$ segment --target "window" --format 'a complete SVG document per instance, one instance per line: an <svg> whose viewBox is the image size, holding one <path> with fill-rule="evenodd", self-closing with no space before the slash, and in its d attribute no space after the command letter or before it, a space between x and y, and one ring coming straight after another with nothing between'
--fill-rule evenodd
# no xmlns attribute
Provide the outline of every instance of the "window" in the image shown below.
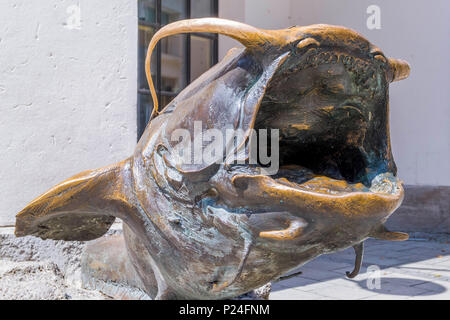
<svg viewBox="0 0 450 320"><path fill-rule="evenodd" d="M151 62L151 71L157 94L160 109L170 102L182 89L217 62L218 58L218 38L217 34L201 33L183 34L168 37L161 40L154 51ZM144 68L147 49L150 40L156 31L166 24L183 19L217 16L218 7L217 0L138 0L139 30L138 61L138 140L142 134L150 117L153 106Z"/></svg>

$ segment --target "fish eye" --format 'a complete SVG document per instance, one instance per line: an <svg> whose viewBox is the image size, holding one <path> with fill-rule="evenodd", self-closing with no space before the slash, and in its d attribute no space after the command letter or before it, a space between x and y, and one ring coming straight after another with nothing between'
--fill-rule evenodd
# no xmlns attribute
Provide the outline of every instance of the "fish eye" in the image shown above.
<svg viewBox="0 0 450 320"><path fill-rule="evenodd" d="M380 52L378 52L373 55L373 59L377 60L383 63L383 64L387 64L387 60L385 56Z"/></svg>
<svg viewBox="0 0 450 320"><path fill-rule="evenodd" d="M316 40L313 38L304 38L306 39L301 39L301 40L297 42L296 47L297 49L302 50L306 48L319 47L320 45L320 43Z"/></svg>

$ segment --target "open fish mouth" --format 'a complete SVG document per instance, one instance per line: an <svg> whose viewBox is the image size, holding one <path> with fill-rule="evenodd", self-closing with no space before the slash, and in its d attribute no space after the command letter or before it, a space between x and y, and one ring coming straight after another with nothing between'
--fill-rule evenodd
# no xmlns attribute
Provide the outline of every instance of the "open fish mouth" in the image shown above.
<svg viewBox="0 0 450 320"><path fill-rule="evenodd" d="M274 211L278 207L286 208L296 216L314 220L329 217L333 219L337 217L353 219L365 218L382 223L400 205L403 199L404 193L401 181L391 173L382 173L373 178L369 187L361 183L350 183L345 180L340 180L314 174L308 168L291 168L281 168L277 174L272 176L238 173L234 175L232 181L234 185L241 192L237 192L243 197L242 205L246 207L252 207L255 212L269 208Z"/></svg>
<svg viewBox="0 0 450 320"><path fill-rule="evenodd" d="M255 231L260 237L278 240L290 240L309 241L312 234L331 239L341 247L352 245L370 237L393 240L405 240L408 235L386 231L382 225L387 219L400 205L404 196L402 181L396 177L396 168L390 149L388 127L386 123L374 127L374 119L363 115L362 108L345 106L334 108L335 115L333 125L327 125L318 118L309 125L300 125L287 121L281 124L262 107L259 113L262 117L256 121L255 129L279 129L279 170L272 175L263 174L263 165L249 166L234 166L231 181L237 192L228 195L228 203L233 207L243 208L251 213L257 213L254 218ZM285 212L273 219L267 218L275 212Z"/></svg>
<svg viewBox="0 0 450 320"><path fill-rule="evenodd" d="M340 171L338 167L334 164L327 166L327 163L316 162L315 167L323 168L319 171L296 164L282 165L275 175L269 176L273 180L271 183L279 185L281 189L286 187L301 193L307 193L312 196L316 196L321 199L328 198L337 203L351 199L366 199L370 198L384 200L388 202L396 208L403 196L403 189L401 180L396 177L392 172L384 172L373 175L367 168L361 167L361 163L358 162L360 158L353 155L350 159L342 160L346 167ZM358 171L368 172L361 175ZM359 178L356 178L356 174L360 174ZM359 206L363 206L362 202Z"/></svg>
<svg viewBox="0 0 450 320"><path fill-rule="evenodd" d="M316 174L313 170L297 165L287 165L280 168L276 174L270 177L280 184L305 191L313 192L333 196L341 196L353 193L364 193L383 194L387 196L394 196L399 194L402 189L402 182L390 172L380 173L371 179L369 183L355 182L343 178L339 179L332 176L328 176L324 174ZM368 181L368 177L363 176L364 180Z"/></svg>
<svg viewBox="0 0 450 320"><path fill-rule="evenodd" d="M251 206L259 205L259 209L267 207L278 211L279 204L294 215L310 221L316 221L329 219L330 223L339 224L360 228L355 234L371 227L376 227L383 223L402 202L404 194L402 183L396 176L396 166L392 155L389 130L389 111L387 99L388 92L384 72L366 59L368 64L373 69L373 75L367 77L375 89L365 86L356 80L350 85L348 79L353 77L352 72L337 64L326 64L316 69L304 69L296 78L286 82L283 77L275 75L262 102L256 117L254 128L258 136L258 149L260 129L279 131L278 150L271 150L272 144L267 142L267 154L278 153L279 170L271 175L256 174L263 165L257 165L253 172L249 168L233 175L233 183L242 193L242 205ZM276 92L285 92L281 99ZM359 227L351 221L359 222ZM381 79L377 84L374 79Z"/></svg>
<svg viewBox="0 0 450 320"><path fill-rule="evenodd" d="M404 194L401 180L395 176L395 165L390 157L371 158L363 148L362 143L358 148L351 145L320 141L320 136L315 144L287 143L280 137L279 161L280 165L279 169L275 174L269 175L261 174L261 166L251 167L236 167L231 181L241 195L232 202L257 211L269 208L274 209L280 205L284 208L288 207L289 211L304 218L315 219L318 215L322 217L339 216L357 219L363 217L383 222L401 204ZM382 155L390 155L390 150L378 153Z"/></svg>

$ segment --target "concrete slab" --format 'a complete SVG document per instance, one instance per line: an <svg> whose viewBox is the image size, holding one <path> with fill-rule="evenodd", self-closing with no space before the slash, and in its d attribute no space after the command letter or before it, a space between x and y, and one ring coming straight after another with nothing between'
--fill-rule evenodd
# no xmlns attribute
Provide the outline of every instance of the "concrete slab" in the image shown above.
<svg viewBox="0 0 450 320"><path fill-rule="evenodd" d="M354 254L352 248L336 253L322 256L298 269L304 273L276 286L273 293L277 299L288 296L291 298L297 296L305 298L318 296L322 299L355 300L401 300L417 299L421 300L432 299L450 299L450 250L448 242L410 240L403 242L393 242L370 239L366 243L364 262L359 275L353 279L347 279L344 272L351 270L354 262ZM303 292L300 296L289 289ZM368 268L375 268L376 272L367 272Z"/></svg>

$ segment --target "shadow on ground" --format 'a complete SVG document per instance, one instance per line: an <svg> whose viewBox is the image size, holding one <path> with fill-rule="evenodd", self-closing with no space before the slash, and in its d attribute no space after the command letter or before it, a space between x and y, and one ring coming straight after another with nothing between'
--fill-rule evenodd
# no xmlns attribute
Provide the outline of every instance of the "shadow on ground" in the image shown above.
<svg viewBox="0 0 450 320"><path fill-rule="evenodd" d="M278 299L399 299L419 298L428 299L439 298L450 299L450 249L447 238L439 241L420 239L413 239L402 242L393 242L370 239L365 242L365 250L362 268L360 274L354 279L347 279L345 272L353 269L355 256L352 248L336 253L322 256L291 272L302 271L302 274L274 284L272 290L272 296Z"/></svg>

